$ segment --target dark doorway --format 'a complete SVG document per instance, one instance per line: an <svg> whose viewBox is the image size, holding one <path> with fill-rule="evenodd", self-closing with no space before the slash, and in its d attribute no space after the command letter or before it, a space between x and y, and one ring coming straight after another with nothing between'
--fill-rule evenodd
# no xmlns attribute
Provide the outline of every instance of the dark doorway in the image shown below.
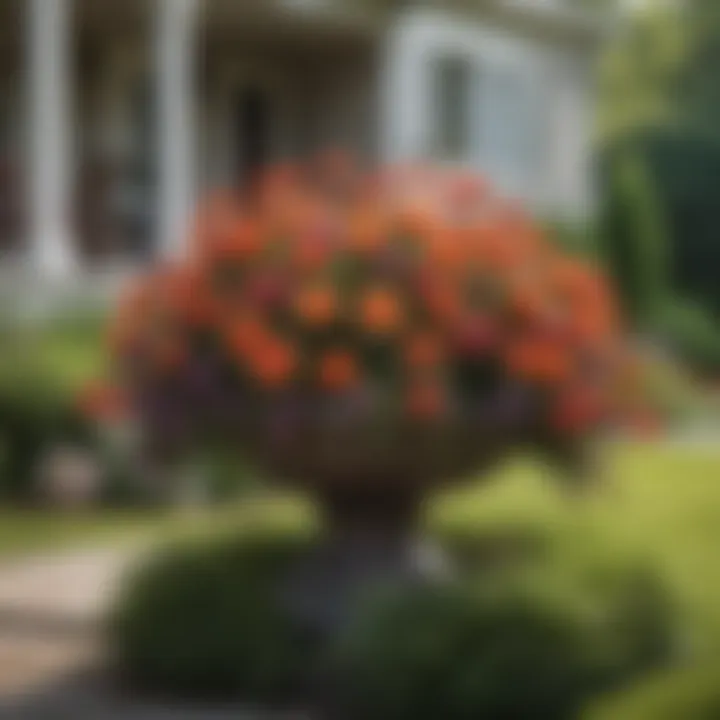
<svg viewBox="0 0 720 720"><path fill-rule="evenodd" d="M237 180L240 185L245 185L255 177L258 170L265 166L269 159L270 145L270 109L267 96L258 88L248 88L240 92L237 100L235 117L236 127L236 158Z"/></svg>

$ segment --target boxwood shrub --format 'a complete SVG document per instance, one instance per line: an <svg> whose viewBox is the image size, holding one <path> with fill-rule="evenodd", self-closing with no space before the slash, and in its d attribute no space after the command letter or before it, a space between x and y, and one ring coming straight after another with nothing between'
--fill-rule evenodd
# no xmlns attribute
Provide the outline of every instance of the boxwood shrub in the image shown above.
<svg viewBox="0 0 720 720"><path fill-rule="evenodd" d="M183 697L237 699L247 702L279 704L309 699L330 710L331 717L389 720L504 718L571 718L592 695L612 689L667 660L672 650L672 628L665 596L656 582L625 563L609 561L579 581L567 561L554 575L541 557L528 562L513 556L507 563L487 562L481 550L459 567L456 578L439 587L377 588L361 604L352 622L331 642L319 645L290 623L282 611L280 587L283 574L307 547L309 534L300 530L269 533L266 528L261 535L242 534L209 541L186 543L163 552L132 575L109 624L115 662L122 678L143 691ZM489 538L453 530L445 545L461 546L467 558L473 542L484 546Z"/></svg>

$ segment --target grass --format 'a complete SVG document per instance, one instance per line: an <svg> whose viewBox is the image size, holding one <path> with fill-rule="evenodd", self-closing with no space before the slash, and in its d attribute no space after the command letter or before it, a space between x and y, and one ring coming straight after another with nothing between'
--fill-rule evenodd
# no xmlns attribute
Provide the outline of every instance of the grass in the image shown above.
<svg viewBox="0 0 720 720"><path fill-rule="evenodd" d="M615 447L608 460L608 480L605 486L581 498L560 494L551 483L543 482L543 472L525 462L513 463L502 472L502 481L485 487L469 488L447 498L434 511L439 522L500 528L514 526L539 528L556 542L559 556L569 562L574 554L581 562L582 554L594 546L606 553L631 556L647 564L666 584L691 636L695 647L711 653L720 651L720 549L720 453L712 447L635 445Z"/></svg>
<svg viewBox="0 0 720 720"><path fill-rule="evenodd" d="M165 515L158 513L130 511L124 512L94 511L85 513L44 511L5 508L0 510L0 560L27 554L52 550L60 550L78 545L96 544L129 538L156 531L169 522Z"/></svg>

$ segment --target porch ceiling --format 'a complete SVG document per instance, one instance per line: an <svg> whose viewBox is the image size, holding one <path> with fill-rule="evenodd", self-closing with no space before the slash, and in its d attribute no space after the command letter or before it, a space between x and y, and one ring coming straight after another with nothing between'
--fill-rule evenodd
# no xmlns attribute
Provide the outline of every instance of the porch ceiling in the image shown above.
<svg viewBox="0 0 720 720"><path fill-rule="evenodd" d="M259 39L274 40L284 43L301 44L312 42L332 43L341 46L349 42L362 42L377 36L384 26L387 15L380 11L375 3L361 3L344 0L242 0L205 0L203 9L205 26L213 38L232 35L237 38L239 33Z"/></svg>

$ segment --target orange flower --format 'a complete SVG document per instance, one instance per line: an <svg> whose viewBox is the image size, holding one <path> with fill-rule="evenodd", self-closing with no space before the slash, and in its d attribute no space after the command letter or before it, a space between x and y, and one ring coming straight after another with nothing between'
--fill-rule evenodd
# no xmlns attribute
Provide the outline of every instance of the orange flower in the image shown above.
<svg viewBox="0 0 720 720"><path fill-rule="evenodd" d="M611 337L615 330L615 320L611 311L601 306L590 308L578 308L569 322L569 333L571 338L580 343L589 343Z"/></svg>
<svg viewBox="0 0 720 720"><path fill-rule="evenodd" d="M550 420L555 429L564 433L584 432L590 426L598 422L604 414L604 404L601 397L595 392L587 388L577 388L564 392L557 400L553 409Z"/></svg>
<svg viewBox="0 0 720 720"><path fill-rule="evenodd" d="M361 321L365 328L374 334L387 334L396 331L404 321L404 313L396 294L388 288L376 287L367 291L361 300L360 307L360 315Z"/></svg>
<svg viewBox="0 0 720 720"><path fill-rule="evenodd" d="M325 388L332 391L341 391L346 389L357 382L359 373L356 361L352 354L348 351L340 349L335 349L324 354L320 361L319 368L319 377L321 385Z"/></svg>
<svg viewBox="0 0 720 720"><path fill-rule="evenodd" d="M297 364L296 352L291 344L281 339L267 336L260 344L255 346L248 354L248 364L250 371L266 388L275 389L285 385L290 379Z"/></svg>
<svg viewBox="0 0 720 720"><path fill-rule="evenodd" d="M573 366L572 359L568 349L557 343L544 339L527 338L515 341L508 347L505 358L507 366L510 372L527 380L545 383L558 383L564 380L571 374Z"/></svg>
<svg viewBox="0 0 720 720"><path fill-rule="evenodd" d="M310 272L322 269L327 263L331 252L328 244L310 237L306 237L298 241L295 248L293 259L295 267L301 272Z"/></svg>
<svg viewBox="0 0 720 720"><path fill-rule="evenodd" d="M349 245L358 252L369 253L375 252L387 241L389 233L386 220L381 213L370 209L355 212L355 216L349 219Z"/></svg>
<svg viewBox="0 0 720 720"><path fill-rule="evenodd" d="M438 365L442 356L442 348L440 343L434 335L428 332L421 332L413 335L408 339L405 348L405 357L407 364L411 367L421 369L425 369L434 367Z"/></svg>
<svg viewBox="0 0 720 720"><path fill-rule="evenodd" d="M226 340L229 347L235 356L243 359L255 348L261 344L267 338L267 331L265 327L257 316L246 314L238 318L233 319L226 331Z"/></svg>
<svg viewBox="0 0 720 720"><path fill-rule="evenodd" d="M256 254L262 246L262 230L259 224L251 219L240 215L237 211L233 212L225 210L221 217L211 221L210 225L205 231L206 235L200 242L204 260L233 261L243 261Z"/></svg>
<svg viewBox="0 0 720 720"><path fill-rule="evenodd" d="M195 327L205 326L213 322L217 317L217 309L215 301L205 280L199 271L194 268L189 268L177 272L167 278L164 290L164 298L167 303L169 311L178 316L179 320Z"/></svg>
<svg viewBox="0 0 720 720"><path fill-rule="evenodd" d="M212 324L217 320L218 314L218 305L208 291L199 290L198 293L189 298L184 310L185 318L190 325L197 328L206 327Z"/></svg>
<svg viewBox="0 0 720 720"><path fill-rule="evenodd" d="M462 242L462 233L443 231L437 231L429 238L428 245L428 255L431 266L446 270L454 271L460 269L466 262L470 254L470 247Z"/></svg>
<svg viewBox="0 0 720 720"><path fill-rule="evenodd" d="M587 301L592 302L599 302L606 297L605 287L602 277L589 266L578 260L566 258L557 258L549 269L549 279L555 289L564 297L573 302Z"/></svg>
<svg viewBox="0 0 720 720"><path fill-rule="evenodd" d="M314 285L301 291L296 301L296 311L299 317L307 324L313 326L319 326L326 325L334 319L337 311L337 303L335 291L331 287L324 285Z"/></svg>
<svg viewBox="0 0 720 720"><path fill-rule="evenodd" d="M262 247L262 232L257 224L247 219L241 219L236 224L233 230L231 243L228 249L232 254L232 256L241 259L249 257L257 252Z"/></svg>
<svg viewBox="0 0 720 720"><path fill-rule="evenodd" d="M486 234L480 245L479 256L483 263L489 268L498 271L508 271L521 265L527 260L526 254L523 247L518 243L516 238L500 232L494 231Z"/></svg>
<svg viewBox="0 0 720 720"><path fill-rule="evenodd" d="M412 237L426 239L431 237L437 224L437 222L431 211L420 201L414 201L401 208L398 214L398 224L401 232L406 233Z"/></svg>
<svg viewBox="0 0 720 720"><path fill-rule="evenodd" d="M537 282L517 282L513 284L510 293L510 304L512 309L521 320L533 324L541 321L547 317L549 301L547 294Z"/></svg>
<svg viewBox="0 0 720 720"><path fill-rule="evenodd" d="M410 388L408 392L406 403L407 412L413 419L425 421L435 419L442 415L446 406L446 399L445 394L440 386L434 382L423 381L413 384Z"/></svg>
<svg viewBox="0 0 720 720"><path fill-rule="evenodd" d="M462 302L457 290L456 284L439 281L435 278L429 277L423 281L420 290L428 310L435 320L444 324L453 324L458 322L463 312Z"/></svg>

